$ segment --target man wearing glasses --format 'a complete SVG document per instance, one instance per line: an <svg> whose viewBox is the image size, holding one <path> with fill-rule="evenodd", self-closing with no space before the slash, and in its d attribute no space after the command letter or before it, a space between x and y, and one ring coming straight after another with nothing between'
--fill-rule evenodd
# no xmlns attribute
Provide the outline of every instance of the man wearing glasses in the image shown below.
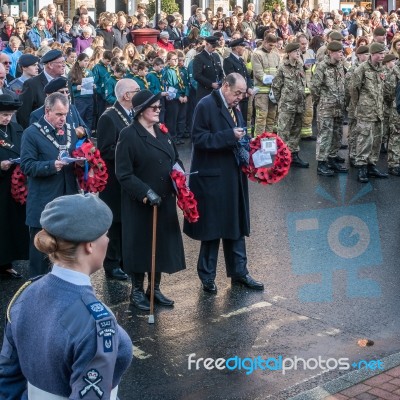
<svg viewBox="0 0 400 400"><path fill-rule="evenodd" d="M23 128L27 128L29 124L29 117L32 111L40 107L44 104L45 98L44 88L50 81L63 75L65 70L65 61L61 51L55 49L51 50L42 57L40 61L44 66L44 70L37 76L27 80L24 82L22 92L19 99L24 103L17 113L17 120Z"/></svg>
<svg viewBox="0 0 400 400"><path fill-rule="evenodd" d="M46 28L46 22L43 18L39 18L36 23L36 26L29 31L28 34L28 38L27 42L28 46L33 48L34 50L38 50L38 49L41 45L43 41L47 40L48 42L53 41L53 39L50 33Z"/></svg>
<svg viewBox="0 0 400 400"><path fill-rule="evenodd" d="M132 122L132 115L131 111L132 103L132 98L136 93L140 91L139 86L133 79L120 79L115 86L115 96L118 100L100 116L97 127L97 143L102 157L106 162L108 174L108 181L105 190L101 192L100 197L111 209L113 213L113 222L108 232L109 242L106 257L104 261L104 267L106 275L111 278L119 280L125 280L129 277L122 269L122 237L121 214L121 187L115 175L115 149L119 136L120 132Z"/></svg>

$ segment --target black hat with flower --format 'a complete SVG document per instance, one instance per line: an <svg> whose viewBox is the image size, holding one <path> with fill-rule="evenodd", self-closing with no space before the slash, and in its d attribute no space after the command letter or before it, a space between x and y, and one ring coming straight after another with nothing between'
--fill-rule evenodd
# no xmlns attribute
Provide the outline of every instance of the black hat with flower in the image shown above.
<svg viewBox="0 0 400 400"><path fill-rule="evenodd" d="M17 99L15 99L10 95L6 94L2 94L1 96L0 94L0 112L5 111L13 111L17 110L21 107L22 103L22 102Z"/></svg>
<svg viewBox="0 0 400 400"><path fill-rule="evenodd" d="M161 98L161 93L154 95L151 91L147 90L142 90L136 94L132 97L132 107L134 115L133 119L137 119L140 114Z"/></svg>

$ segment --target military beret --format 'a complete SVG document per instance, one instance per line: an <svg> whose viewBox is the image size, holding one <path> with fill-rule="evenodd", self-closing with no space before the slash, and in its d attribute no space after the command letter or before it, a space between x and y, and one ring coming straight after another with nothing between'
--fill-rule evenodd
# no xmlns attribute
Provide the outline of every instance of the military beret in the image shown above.
<svg viewBox="0 0 400 400"><path fill-rule="evenodd" d="M397 57L393 54L386 54L382 62L384 64L385 64L389 62L397 59Z"/></svg>
<svg viewBox="0 0 400 400"><path fill-rule="evenodd" d="M376 36L385 36L387 32L386 31L383 27L378 27L373 31L373 35Z"/></svg>
<svg viewBox="0 0 400 400"><path fill-rule="evenodd" d="M58 90L68 87L68 82L67 78L63 77L59 77L52 80L44 86L44 93L48 95L58 91Z"/></svg>
<svg viewBox="0 0 400 400"><path fill-rule="evenodd" d="M289 53L296 50L300 48L300 44L296 42L291 42L293 43L288 43L285 48L285 52L288 53Z"/></svg>
<svg viewBox="0 0 400 400"><path fill-rule="evenodd" d="M209 36L205 38L205 41L210 44L213 45L217 45L218 43L218 39L214 36Z"/></svg>
<svg viewBox="0 0 400 400"><path fill-rule="evenodd" d="M329 36L330 39L334 41L342 41L344 38L340 32L336 31L331 31L328 36Z"/></svg>
<svg viewBox="0 0 400 400"><path fill-rule="evenodd" d="M369 47L367 46L362 45L358 47L356 51L356 54L365 54L369 53Z"/></svg>
<svg viewBox="0 0 400 400"><path fill-rule="evenodd" d="M111 225L113 217L111 210L99 197L92 194L76 194L59 197L48 203L41 214L40 221L42 228L55 237L74 242L90 242L95 240L105 234Z"/></svg>
<svg viewBox="0 0 400 400"><path fill-rule="evenodd" d="M28 67L37 63L38 63L39 60L40 59L32 54L22 54L18 60L18 64L22 67Z"/></svg>
<svg viewBox="0 0 400 400"><path fill-rule="evenodd" d="M247 45L244 42L244 38L238 38L240 39L233 40L229 42L228 47L233 48L231 47L241 46L245 47Z"/></svg>
<svg viewBox="0 0 400 400"><path fill-rule="evenodd" d="M334 51L334 52L343 50L343 48L341 42L335 40L331 42L327 45L327 50Z"/></svg>
<svg viewBox="0 0 400 400"><path fill-rule="evenodd" d="M53 49L49 51L40 59L40 61L43 65L44 64L48 63L57 59L63 57L63 53L59 50L55 49Z"/></svg>
<svg viewBox="0 0 400 400"><path fill-rule="evenodd" d="M370 54L374 54L383 52L385 51L385 47L384 45L380 43L375 42L371 44L369 48L370 50Z"/></svg>

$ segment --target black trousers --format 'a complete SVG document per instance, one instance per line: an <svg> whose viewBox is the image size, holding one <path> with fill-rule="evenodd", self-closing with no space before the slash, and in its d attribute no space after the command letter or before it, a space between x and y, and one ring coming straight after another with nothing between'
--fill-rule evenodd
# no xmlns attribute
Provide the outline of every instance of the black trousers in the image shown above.
<svg viewBox="0 0 400 400"><path fill-rule="evenodd" d="M122 229L121 222L113 222L108 231L109 242L106 255L104 262L104 269L110 271L115 268L121 267L122 263Z"/></svg>
<svg viewBox="0 0 400 400"><path fill-rule="evenodd" d="M36 235L42 228L29 227L30 240L29 247L29 278L31 278L48 273L50 269L50 263L47 256L36 248L34 244L34 238Z"/></svg>
<svg viewBox="0 0 400 400"><path fill-rule="evenodd" d="M236 240L222 239L225 262L227 277L240 277L248 274L245 238L242 237ZM214 280L216 276L216 269L218 258L220 239L216 239L209 241L202 241L201 244L197 267L198 274L201 281Z"/></svg>
<svg viewBox="0 0 400 400"><path fill-rule="evenodd" d="M184 134L186 119L186 103L181 103L177 98L172 100L166 100L166 108L165 123L167 126L171 136L174 138L182 138Z"/></svg>

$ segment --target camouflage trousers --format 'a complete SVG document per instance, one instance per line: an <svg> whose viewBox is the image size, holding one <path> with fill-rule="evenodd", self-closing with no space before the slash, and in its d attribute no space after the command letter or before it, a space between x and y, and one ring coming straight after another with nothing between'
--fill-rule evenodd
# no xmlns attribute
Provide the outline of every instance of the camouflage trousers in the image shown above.
<svg viewBox="0 0 400 400"><path fill-rule="evenodd" d="M279 136L283 139L289 148L291 152L298 152L300 149L299 144L300 140L300 136L302 125L303 114L301 113L290 112L280 111L278 117L278 127L277 132Z"/></svg>
<svg viewBox="0 0 400 400"><path fill-rule="evenodd" d="M357 120L356 131L356 155L355 162L356 166L369 165L367 164L376 165L379 157L380 149L382 138L382 121L373 121Z"/></svg>
<svg viewBox="0 0 400 400"><path fill-rule="evenodd" d="M269 95L265 93L256 94L254 99L255 109L255 123L254 136L261 134L265 131L272 132L274 127L277 110L277 105L272 103L269 98Z"/></svg>
<svg viewBox="0 0 400 400"><path fill-rule="evenodd" d="M392 109L392 116L390 122L390 132L388 146L388 164L389 168L397 167L400 166L400 115L398 114L396 109Z"/></svg>
<svg viewBox="0 0 400 400"><path fill-rule="evenodd" d="M305 111L303 114L301 132L301 137L307 137L312 136L312 131L313 109L313 103L311 94L307 94L306 96L305 105Z"/></svg>
<svg viewBox="0 0 400 400"><path fill-rule="evenodd" d="M341 143L343 132L343 116L339 117L318 117L318 132L316 146L316 157L317 161L327 161L329 157L336 157L341 145Z"/></svg>
<svg viewBox="0 0 400 400"><path fill-rule="evenodd" d="M348 136L349 156L350 160L354 161L356 156L356 127L357 121L354 117L352 118L349 117L348 132Z"/></svg>
<svg viewBox="0 0 400 400"><path fill-rule="evenodd" d="M387 143L389 139L390 129L389 116L384 116L383 122L382 133L382 143Z"/></svg>

